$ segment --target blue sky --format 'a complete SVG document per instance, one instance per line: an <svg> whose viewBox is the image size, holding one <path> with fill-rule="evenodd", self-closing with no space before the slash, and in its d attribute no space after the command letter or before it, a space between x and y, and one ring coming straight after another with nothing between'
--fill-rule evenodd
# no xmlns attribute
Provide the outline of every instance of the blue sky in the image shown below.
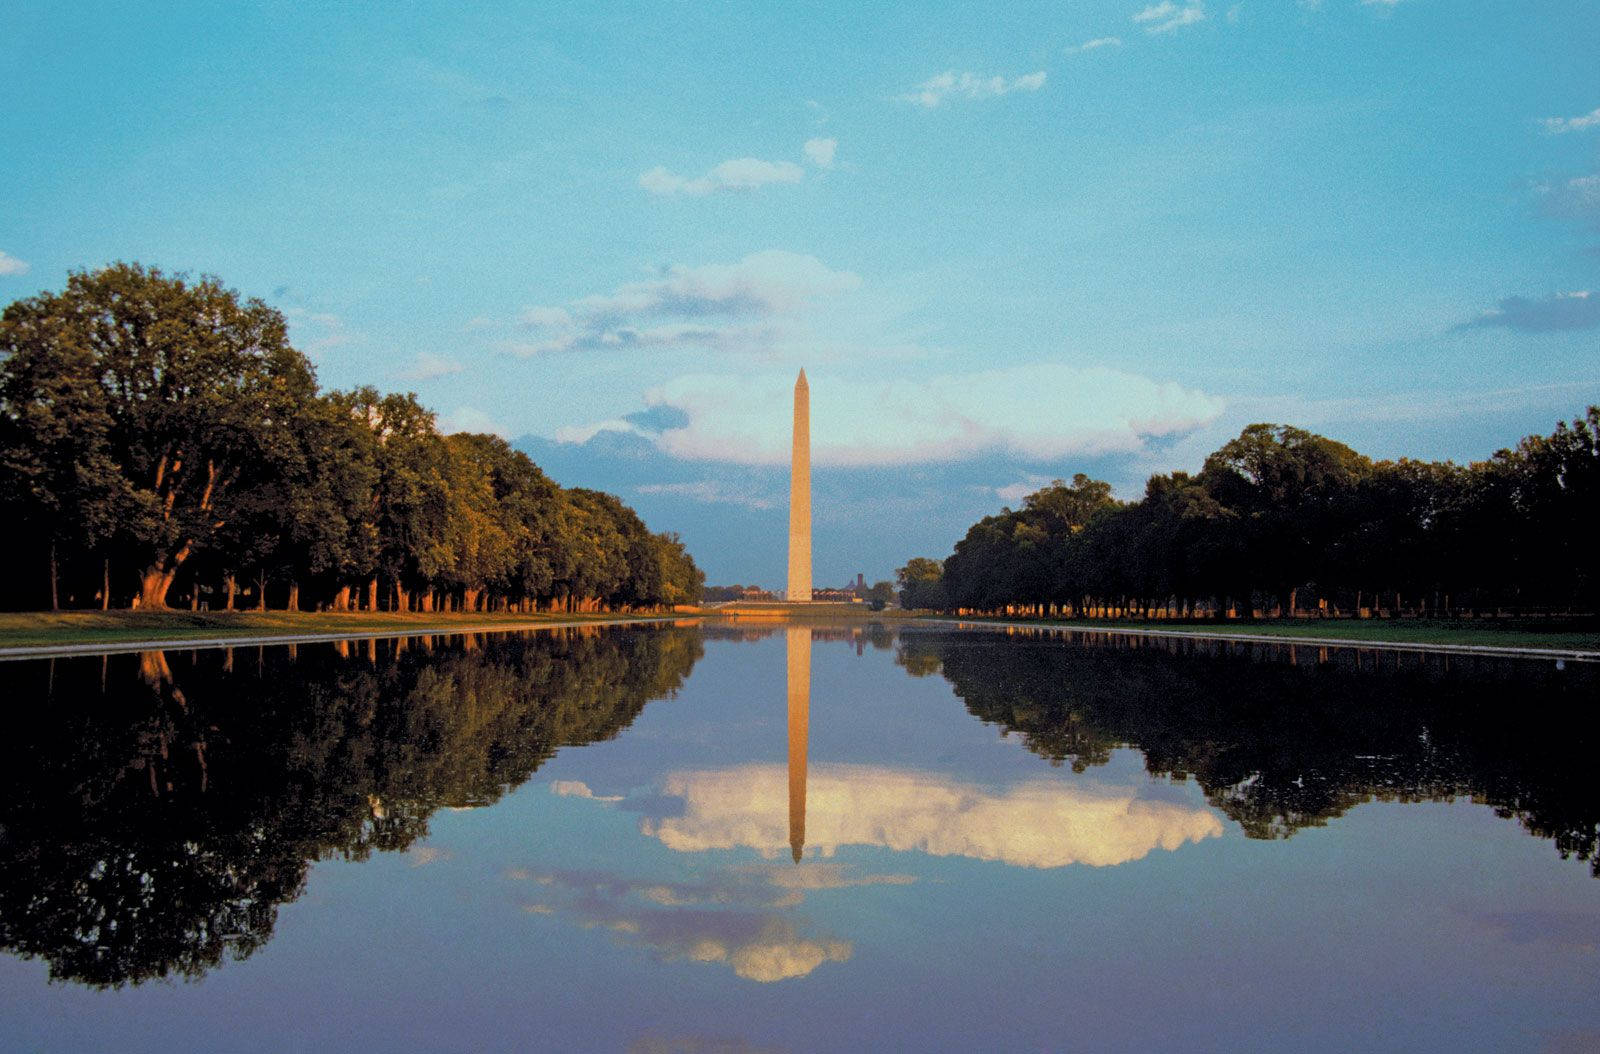
<svg viewBox="0 0 1600 1054"><path fill-rule="evenodd" d="M209 274L283 309L325 384L415 390L450 425L514 437L564 483L614 488L657 529L680 530L713 579L781 584L788 385L803 364L813 384L819 581L886 576L910 554L944 555L969 523L1052 477L1089 470L1132 498L1149 472L1188 468L1251 420L1299 423L1381 457L1480 458L1600 398L1600 4L1358 0L1126 3L1092 1L988 8L934 4L601 4L349 6L8 4L0 16L7 99L0 111L0 302L61 285L68 271L121 259Z"/></svg>

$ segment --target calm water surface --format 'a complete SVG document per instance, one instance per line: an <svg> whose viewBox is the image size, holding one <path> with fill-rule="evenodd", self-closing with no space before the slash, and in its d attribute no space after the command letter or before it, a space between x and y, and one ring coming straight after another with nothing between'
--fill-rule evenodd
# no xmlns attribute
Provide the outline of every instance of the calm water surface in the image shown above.
<svg viewBox="0 0 1600 1054"><path fill-rule="evenodd" d="M11 715L0 811L0 1043L17 1050L550 1049L639 1050L1587 1050L1600 1048L1600 899L1595 666L1075 635L856 626L741 630L656 627L131 655L0 665Z"/></svg>

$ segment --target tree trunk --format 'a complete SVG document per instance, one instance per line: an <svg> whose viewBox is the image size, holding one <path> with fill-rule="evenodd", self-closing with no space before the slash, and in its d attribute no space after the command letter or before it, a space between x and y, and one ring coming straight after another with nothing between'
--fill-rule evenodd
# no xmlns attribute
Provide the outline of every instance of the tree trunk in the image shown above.
<svg viewBox="0 0 1600 1054"><path fill-rule="evenodd" d="M50 548L50 557L49 562L51 603L52 611L59 611L57 560L56 542L52 540Z"/></svg>
<svg viewBox="0 0 1600 1054"><path fill-rule="evenodd" d="M235 604L237 591L237 580L235 575L230 573L225 578L224 584L225 600L225 605L224 610L232 612L235 608Z"/></svg>
<svg viewBox="0 0 1600 1054"><path fill-rule="evenodd" d="M377 593L378 583L377 576L373 575L369 581L367 588L367 599L366 606L368 611L376 612L377 608Z"/></svg>
<svg viewBox="0 0 1600 1054"><path fill-rule="evenodd" d="M258 574L257 585L257 598L256 611L266 611L266 575L264 570Z"/></svg>
<svg viewBox="0 0 1600 1054"><path fill-rule="evenodd" d="M341 612L349 611L350 605L350 598L351 590L349 586L345 585L339 589L335 595L333 606L333 610Z"/></svg>
<svg viewBox="0 0 1600 1054"><path fill-rule="evenodd" d="M478 610L478 606L481 590L474 588L466 587L463 591L461 610L468 612L474 612Z"/></svg>
<svg viewBox="0 0 1600 1054"><path fill-rule="evenodd" d="M411 608L411 599L410 595L404 587L397 583L396 586L396 607L398 612L409 612Z"/></svg>
<svg viewBox="0 0 1600 1054"><path fill-rule="evenodd" d="M101 610L109 610L110 592L110 580L109 557L103 562L103 583L101 599Z"/></svg>
<svg viewBox="0 0 1600 1054"><path fill-rule="evenodd" d="M141 576L141 585L138 600L138 606L144 609L167 609L166 597L175 576L175 571L167 571L153 567L145 570Z"/></svg>
<svg viewBox="0 0 1600 1054"><path fill-rule="evenodd" d="M289 594L286 610L292 612L297 612L300 610L299 597L299 586L297 581L291 581L290 585Z"/></svg>
<svg viewBox="0 0 1600 1054"><path fill-rule="evenodd" d="M432 613L434 609L434 597L432 589L427 589L421 595L421 610L425 613Z"/></svg>

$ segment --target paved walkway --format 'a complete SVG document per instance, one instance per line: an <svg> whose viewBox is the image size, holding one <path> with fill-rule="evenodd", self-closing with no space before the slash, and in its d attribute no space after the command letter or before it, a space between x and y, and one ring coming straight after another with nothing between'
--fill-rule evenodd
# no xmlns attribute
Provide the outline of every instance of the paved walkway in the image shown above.
<svg viewBox="0 0 1600 1054"><path fill-rule="evenodd" d="M918 619L917 622L975 627L1044 629L1128 636L1146 636L1258 643L1273 643L1363 649L1370 649L1539 659L1563 661L1600 662L1600 650L1493 645L1360 640L1356 639L1197 630L1172 630L1024 621L1003 621L948 619Z"/></svg>
<svg viewBox="0 0 1600 1054"><path fill-rule="evenodd" d="M495 633L615 625L624 625L675 620L684 616L639 616L630 618L478 625L450 624L437 626L395 627L369 632L340 632L264 635L251 635L67 644L0 647L0 661L40 658L124 653L157 650L178 650L329 642L343 640L387 639L403 637L449 635L469 633Z"/></svg>

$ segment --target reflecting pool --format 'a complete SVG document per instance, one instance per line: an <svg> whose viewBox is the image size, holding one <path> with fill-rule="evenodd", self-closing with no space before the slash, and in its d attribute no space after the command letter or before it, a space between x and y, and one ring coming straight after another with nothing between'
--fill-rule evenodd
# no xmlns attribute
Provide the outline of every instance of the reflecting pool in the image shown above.
<svg viewBox="0 0 1600 1054"><path fill-rule="evenodd" d="M1072 633L857 624L833 627L656 625L135 654L0 664L13 712L0 813L0 1047L29 1050L527 1049L673 1051L946 1050L1583 1050L1600 1048L1600 796L1595 773L1600 667L1585 664Z"/></svg>

